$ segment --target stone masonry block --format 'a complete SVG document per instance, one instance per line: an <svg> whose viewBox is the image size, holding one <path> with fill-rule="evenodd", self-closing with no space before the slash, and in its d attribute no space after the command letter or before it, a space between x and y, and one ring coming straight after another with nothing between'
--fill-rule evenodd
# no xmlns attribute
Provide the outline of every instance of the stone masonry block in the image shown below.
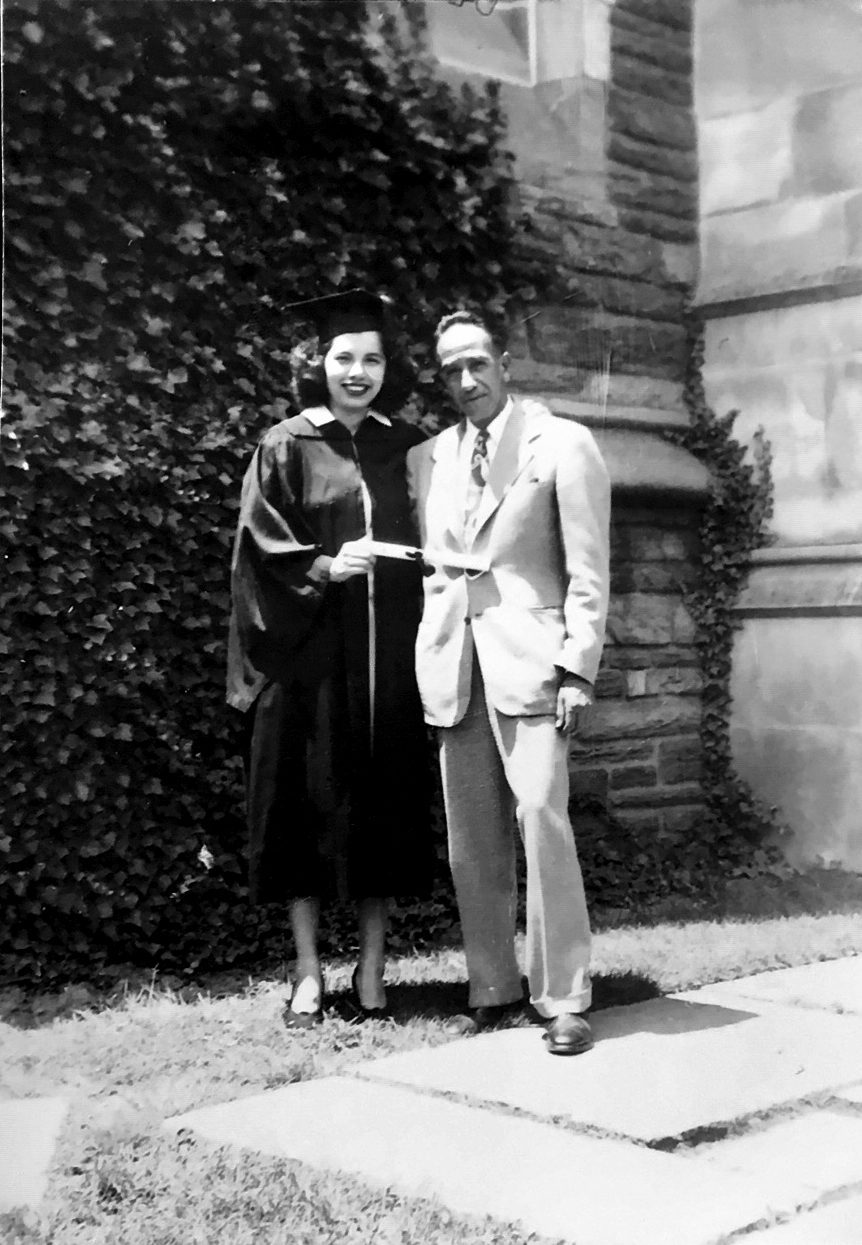
<svg viewBox="0 0 862 1245"><path fill-rule="evenodd" d="M681 291L647 281L633 281L575 271L567 282L573 305L603 308L627 316L644 317L653 320L666 320L676 323L683 315L683 299Z"/></svg>
<svg viewBox="0 0 862 1245"><path fill-rule="evenodd" d="M691 643L696 635L696 626L686 606L680 602L676 608L673 625L673 637L676 642L682 644Z"/></svg>
<svg viewBox="0 0 862 1245"><path fill-rule="evenodd" d="M677 784L671 787L645 786L637 787L613 788L608 795L615 808L621 805L632 807L661 807L671 805L702 803L702 791L698 783Z"/></svg>
<svg viewBox="0 0 862 1245"><path fill-rule="evenodd" d="M669 667L661 670L651 670L646 672L645 687L645 693L651 695L669 694L688 695L699 693L703 686L703 679L699 669L688 667Z"/></svg>
<svg viewBox="0 0 862 1245"><path fill-rule="evenodd" d="M626 12L616 5L611 12L611 49L612 65L614 69L619 59L649 64L667 73L685 79L690 79L693 68L693 58L690 38L676 36L671 31L652 21Z"/></svg>
<svg viewBox="0 0 862 1245"><path fill-rule="evenodd" d="M694 151L696 144L696 135L694 118L690 109L656 100L645 102L644 97L636 93L623 90L613 84L608 99L608 115L611 128L636 139L684 151Z"/></svg>
<svg viewBox="0 0 862 1245"><path fill-rule="evenodd" d="M648 100L654 98L678 106L689 107L692 102L692 84L690 75L677 75L639 56L623 54L618 45L613 51L612 70L614 83L626 90L641 94Z"/></svg>
<svg viewBox="0 0 862 1245"><path fill-rule="evenodd" d="M582 732L582 738L586 741L601 741L624 736L634 738L652 737L664 735L676 735L699 726L701 712L699 700L689 697L663 697L644 697L635 701L601 701L595 707Z"/></svg>
<svg viewBox="0 0 862 1245"><path fill-rule="evenodd" d="M600 227L614 227L617 222L617 213L604 199L576 200L558 195L545 195L538 199L536 206L539 211L552 215L556 214L566 221L572 221Z"/></svg>
<svg viewBox="0 0 862 1245"><path fill-rule="evenodd" d="M692 6L689 0L617 0L614 12L621 16L633 16L645 19L668 28L672 31L687 34L692 30Z"/></svg>
<svg viewBox="0 0 862 1245"><path fill-rule="evenodd" d="M635 371L641 369L645 372L660 375L668 374L676 377L684 375L687 356L687 343L684 329L679 325L666 322L650 322L605 314L596 327L606 326L607 342L612 360L621 368Z"/></svg>
<svg viewBox="0 0 862 1245"><path fill-rule="evenodd" d="M638 209L643 209L693 222L697 218L698 204L697 188L690 183L663 177L658 174L635 170L613 163L608 170L608 181L611 198L614 203Z"/></svg>
<svg viewBox="0 0 862 1245"><path fill-rule="evenodd" d="M631 698L647 695L647 675L648 673L646 669L633 669L626 672L625 679L625 687L626 695Z"/></svg>
<svg viewBox="0 0 862 1245"><path fill-rule="evenodd" d="M672 643L676 639L675 624L679 603L674 597L643 593L631 593L614 597L610 602L607 625L607 634L614 642L624 644L654 644Z"/></svg>
<svg viewBox="0 0 862 1245"><path fill-rule="evenodd" d="M827 278L854 263L847 225L848 202L854 198L853 192L838 192L833 194L789 200L706 217L702 224L702 269L697 299L708 302L790 289Z"/></svg>
<svg viewBox="0 0 862 1245"><path fill-rule="evenodd" d="M664 594L679 594L683 589L693 585L698 579L698 569L688 561L670 561L640 563L625 562L612 565L611 576L612 591L621 593L642 592Z"/></svg>
<svg viewBox="0 0 862 1245"><path fill-rule="evenodd" d="M699 780L702 770L702 744L697 734L674 739L661 740L658 745L658 777L661 784L671 784Z"/></svg>
<svg viewBox="0 0 862 1245"><path fill-rule="evenodd" d="M684 665L699 666L698 655L692 647L671 645L664 646L618 645L611 640L605 648L604 662L607 669L622 670L656 668Z"/></svg>
<svg viewBox="0 0 862 1245"><path fill-rule="evenodd" d="M657 786L657 778L654 766L634 765L615 768L610 773L610 788L614 791L618 791L631 788L641 788Z"/></svg>
<svg viewBox="0 0 862 1245"><path fill-rule="evenodd" d="M649 761L654 766L657 745L651 740L621 738L602 741L592 741L587 744L576 738L570 744L570 758L575 765L603 765L613 762L626 762Z"/></svg>
<svg viewBox="0 0 862 1245"><path fill-rule="evenodd" d="M604 669L599 671L595 685L596 696L602 698L610 697L615 698L624 697L626 693L626 677L620 670Z"/></svg>
<svg viewBox="0 0 862 1245"><path fill-rule="evenodd" d="M646 281L631 281L575 271L567 281L573 304L619 312L619 315L643 316L649 320L669 320L675 324L683 314L683 295L680 290Z"/></svg>
<svg viewBox="0 0 862 1245"><path fill-rule="evenodd" d="M647 506L643 503L629 502L620 507L613 519L614 528L628 526L653 527L661 531L671 531L689 538L694 549L698 546L698 538L692 527L690 517L681 512L677 505L652 503Z"/></svg>
<svg viewBox="0 0 862 1245"><path fill-rule="evenodd" d="M584 347L585 343L581 339L590 317L584 310L570 307L545 307L527 322L528 336L532 353L541 362L576 365L589 358L589 353Z"/></svg>
<svg viewBox="0 0 862 1245"><path fill-rule="evenodd" d="M697 277L698 265L698 259L697 248L691 244L664 242L661 246L662 262L665 279L680 285L687 290L694 285Z"/></svg>
<svg viewBox="0 0 862 1245"><path fill-rule="evenodd" d="M696 183L698 174L697 158L694 152L673 148L612 130L608 135L607 158L623 166L655 173L683 182Z"/></svg>
<svg viewBox="0 0 862 1245"><path fill-rule="evenodd" d="M641 831L656 834L663 828L663 819L661 813L655 809L629 808L614 809L614 820L632 831Z"/></svg>
<svg viewBox="0 0 862 1245"><path fill-rule="evenodd" d="M681 243L694 243L698 235L697 222L693 215L689 217L672 216L658 211L640 210L620 205L618 218L621 225L635 232L666 241Z"/></svg>
<svg viewBox="0 0 862 1245"><path fill-rule="evenodd" d="M778 308L709 321L706 339L706 351L711 360L710 372L718 379L725 377L737 385L753 374L768 371L788 376L798 367L856 354L859 349L859 325L862 318L862 296ZM746 400L759 398L761 405L774 395L786 412L781 418L791 418L790 407L796 404L812 409L811 418L821 422L826 417L827 405L823 396L818 402L816 393L801 391L786 386L775 390L733 390ZM795 435L802 438L804 425Z"/></svg>
<svg viewBox="0 0 862 1245"><path fill-rule="evenodd" d="M577 768L570 771L570 796L582 796L586 795L600 797L603 801L606 797L608 786L608 774L606 770L598 768L584 769Z"/></svg>
<svg viewBox="0 0 862 1245"><path fill-rule="evenodd" d="M761 109L701 120L699 131L699 148L701 163L701 212L706 216L755 204L776 201L792 180L794 162L793 133L797 104L792 95Z"/></svg>
<svg viewBox="0 0 862 1245"><path fill-rule="evenodd" d="M664 829L670 833L686 834L697 829L702 826L706 817L706 808L702 802L665 808L663 815Z"/></svg>
<svg viewBox="0 0 862 1245"><path fill-rule="evenodd" d="M561 231L563 248L567 258L578 271L660 283L666 280L661 243L644 239L641 235L629 234L620 229L574 224L569 228L562 222L558 222ZM559 263L559 251L555 257Z"/></svg>
<svg viewBox="0 0 862 1245"><path fill-rule="evenodd" d="M611 26L632 31L640 37L647 36L664 40L670 45L688 52L692 56L692 32L688 29L676 28L665 24L656 16L651 16L649 7L642 5L636 8L627 4L614 4L611 13ZM691 0L681 0L682 5L688 5Z"/></svg>
<svg viewBox="0 0 862 1245"><path fill-rule="evenodd" d="M634 563L650 562L685 561L696 552L698 542L696 533L682 530L670 531L659 529L651 525L631 523L622 518L612 524L611 536L613 552L618 557Z"/></svg>
<svg viewBox="0 0 862 1245"><path fill-rule="evenodd" d="M746 110L787 95L799 99L834 83L859 83L862 60L862 27L857 6L844 0L721 0L699 0L696 36L698 68L698 110L701 116L713 116Z"/></svg>
<svg viewBox="0 0 862 1245"><path fill-rule="evenodd" d="M856 276L862 275L862 193L848 196L844 205L845 228L847 245L847 267L852 274ZM842 280L847 275L845 271L841 274Z"/></svg>
<svg viewBox="0 0 862 1245"><path fill-rule="evenodd" d="M608 366L612 363L620 373L645 374L669 380L679 380L684 374L683 343L672 340L676 335L674 326L645 321L643 331L632 330L630 321L625 325L612 323L612 313L593 312L593 326L577 330L566 340L557 338L550 351L544 342L542 360L549 361L554 353L562 353L569 365L605 374Z"/></svg>
<svg viewBox="0 0 862 1245"><path fill-rule="evenodd" d="M797 193L821 194L862 187L862 140L860 134L862 111L862 83L808 94L800 102L796 118L795 134L796 186Z"/></svg>

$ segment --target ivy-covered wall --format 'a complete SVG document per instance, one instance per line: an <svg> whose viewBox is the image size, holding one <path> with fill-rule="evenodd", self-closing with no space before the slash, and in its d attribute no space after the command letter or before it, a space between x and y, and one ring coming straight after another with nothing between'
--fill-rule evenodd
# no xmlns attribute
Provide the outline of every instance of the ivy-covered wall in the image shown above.
<svg viewBox="0 0 862 1245"><path fill-rule="evenodd" d="M466 298L500 307L525 279L511 249L513 230L505 206L510 174L493 90L454 96L385 20L366 38L362 4L172 3L168 0L27 0L5 13L5 79L7 272L6 365L0 519L5 540L0 635L0 782L7 806L0 835L0 938L13 951L9 971L26 976L61 972L105 958L228 962L258 946L268 927L245 909L239 725L223 706L229 553L242 474L260 432L288 412L288 350L302 326L300 299L366 282L388 289L403 307L420 366L427 361L429 327L451 300ZM198 857L205 847L215 860L208 872Z"/></svg>

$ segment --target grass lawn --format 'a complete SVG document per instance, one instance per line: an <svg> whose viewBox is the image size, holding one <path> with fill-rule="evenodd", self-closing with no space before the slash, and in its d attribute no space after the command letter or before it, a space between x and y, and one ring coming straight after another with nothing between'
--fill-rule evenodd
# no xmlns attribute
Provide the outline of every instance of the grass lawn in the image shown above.
<svg viewBox="0 0 862 1245"><path fill-rule="evenodd" d="M163 1136L159 1127L164 1116L349 1068L355 1062L448 1040L442 1018L461 1009L466 999L463 958L457 950L443 949L391 961L388 977L395 1019L357 1024L349 1016L345 998L353 961L331 961L326 972L330 1007L322 1027L305 1033L287 1033L278 1017L289 989L275 974L213 977L194 988L173 989L154 978L99 996L83 985L44 999L0 990L2 1085L15 1096L63 1094L73 1100L42 1210L0 1216L0 1242L55 1245L152 1245L359 1242L377 1245L537 1245L537 1240L491 1220L456 1220L444 1208L368 1188L346 1177L314 1174L298 1165ZM598 917L594 949L597 1008L749 973L862 952L862 879L828 872L782 882L740 884L726 898L721 912L677 904L674 919L626 920L620 913Z"/></svg>

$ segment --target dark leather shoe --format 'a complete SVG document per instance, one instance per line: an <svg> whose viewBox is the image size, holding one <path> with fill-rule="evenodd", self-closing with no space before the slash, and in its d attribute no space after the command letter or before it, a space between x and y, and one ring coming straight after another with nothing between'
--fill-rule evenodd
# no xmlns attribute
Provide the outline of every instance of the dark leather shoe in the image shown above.
<svg viewBox="0 0 862 1245"><path fill-rule="evenodd" d="M392 1014L387 1004L376 1007L367 1007L362 1003L359 992L358 983L359 966L354 969L351 980L351 1004L358 1018L367 1019L382 1019L387 1018Z"/></svg>
<svg viewBox="0 0 862 1245"><path fill-rule="evenodd" d="M592 1032L585 1016L571 1013L564 1013L551 1020L544 1035L544 1040L550 1053L560 1055L576 1055L587 1051L593 1047Z"/></svg>
<svg viewBox="0 0 862 1245"><path fill-rule="evenodd" d="M322 1006L313 1012L295 1012L289 1003L283 1010L282 1019L286 1028L290 1030L310 1029L321 1023L323 1019Z"/></svg>
<svg viewBox="0 0 862 1245"><path fill-rule="evenodd" d="M470 1036L483 1032L515 1026L524 1013L524 1004L522 999L501 1005L482 1006L468 1010L469 1012L451 1017L444 1026L445 1032L460 1036Z"/></svg>

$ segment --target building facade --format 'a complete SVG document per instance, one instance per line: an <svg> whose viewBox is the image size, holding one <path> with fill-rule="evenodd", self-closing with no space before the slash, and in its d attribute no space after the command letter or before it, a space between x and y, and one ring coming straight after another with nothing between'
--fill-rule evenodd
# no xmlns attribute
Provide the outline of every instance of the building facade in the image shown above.
<svg viewBox="0 0 862 1245"><path fill-rule="evenodd" d="M745 442L761 425L772 447L775 494L774 545L760 551L739 609L743 624L735 650L732 735L738 768L793 832L788 849L794 863L825 862L862 870L862 5L852 0L696 0L695 75L701 182L701 261L697 300L706 323L706 389L717 410L739 409L735 432Z"/></svg>
<svg viewBox="0 0 862 1245"><path fill-rule="evenodd" d="M516 327L513 344L516 386L595 430L614 481L614 592L594 735L572 753L573 788L600 798L617 819L658 833L696 828L703 809L698 786L700 679L684 597L695 577L697 510L707 485L704 469L662 437L687 420L682 391L689 357L683 310L692 296L705 324L707 397L718 414L739 408L734 433L746 443L762 425L774 454L774 544L758 553L739 611L741 626L734 658L732 735L738 770L792 831L788 851L795 864L822 860L862 869L862 249L862 6L855 0L433 0L427 6L431 49L451 81L490 76L500 81L526 222L523 244L555 274L558 294Z"/></svg>
<svg viewBox="0 0 862 1245"><path fill-rule="evenodd" d="M504 0L459 4L434 1L427 6L429 47L452 83L484 77L498 79L516 165L523 248L545 268L555 292L516 323L510 344L515 388L544 401L557 415L585 422L597 436L613 482L612 595L605 657L598 684L599 704L586 738L574 742L571 759L573 801L603 811L627 832L668 836L690 834L703 819L700 765L701 676L685 596L697 577L698 511L708 486L705 468L664 436L688 421L683 398L689 347L683 317L697 274L697 163L692 91L691 7L674 0Z"/></svg>

